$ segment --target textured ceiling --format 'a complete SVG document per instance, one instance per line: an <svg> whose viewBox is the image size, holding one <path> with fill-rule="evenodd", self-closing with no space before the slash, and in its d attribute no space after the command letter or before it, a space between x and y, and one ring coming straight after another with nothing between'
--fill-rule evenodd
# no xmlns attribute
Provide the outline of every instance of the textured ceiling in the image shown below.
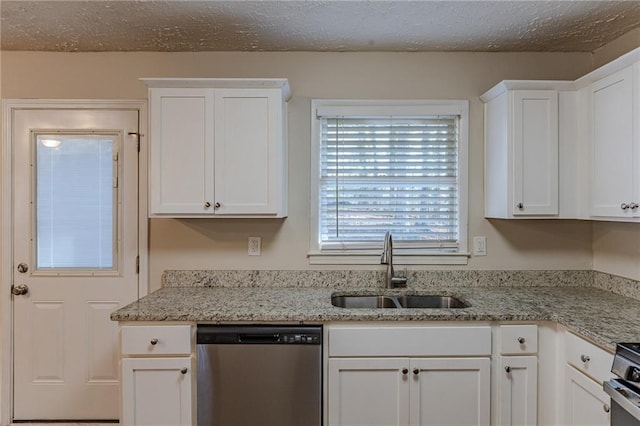
<svg viewBox="0 0 640 426"><path fill-rule="evenodd" d="M376 1L321 1L315 0L265 1L193 1L189 0L175 1L56 1L13 1L1 0L0 5L0 45L3 50L75 51L583 51L592 51L631 30L640 27L640 0L614 1L413 1L394 0Z"/></svg>

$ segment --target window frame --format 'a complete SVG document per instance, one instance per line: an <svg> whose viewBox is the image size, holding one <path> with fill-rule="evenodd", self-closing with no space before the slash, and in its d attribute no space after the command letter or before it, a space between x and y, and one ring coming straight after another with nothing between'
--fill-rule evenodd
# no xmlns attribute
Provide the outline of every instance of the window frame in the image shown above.
<svg viewBox="0 0 640 426"><path fill-rule="evenodd" d="M123 136L121 131L94 129L89 130L61 129L38 129L31 132L30 149L31 162L34 166L31 171L32 177L31 197L33 205L30 218L31 222L30 226L33 238L36 243L31 246L31 254L34 264L32 275L41 277L52 276L74 277L79 276L118 276L122 273L121 269L123 262L121 255L122 249L122 223L123 217L121 197L121 182L123 182L123 164L121 160L123 153ZM54 138L67 137L80 139L85 138L95 139L106 138L111 139L113 143L113 150L112 161L114 182L112 204L112 266L108 268L74 267L38 267L38 243L39 239L37 219L38 201L38 160L37 145L40 137L50 137Z"/></svg>
<svg viewBox="0 0 640 426"><path fill-rule="evenodd" d="M383 242L364 248L321 249L319 242L320 220L320 163L321 129L320 116L333 115L358 116L393 115L459 115L458 166L458 229L459 235L457 252L452 252L450 248L444 251L416 248L410 243L404 244L400 241L394 241L394 264L399 265L467 265L470 254L468 250L468 189L469 107L469 100L360 100L338 99L311 99L311 141L310 212L310 249L308 255L310 264L363 264L379 264Z"/></svg>

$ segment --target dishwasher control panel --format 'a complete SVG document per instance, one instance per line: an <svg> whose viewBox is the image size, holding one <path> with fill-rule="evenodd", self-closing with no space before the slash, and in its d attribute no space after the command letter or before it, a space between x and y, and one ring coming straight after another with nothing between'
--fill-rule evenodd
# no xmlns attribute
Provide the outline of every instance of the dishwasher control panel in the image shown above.
<svg viewBox="0 0 640 426"><path fill-rule="evenodd" d="M297 343L304 344L302 343L315 344L320 344L320 336L316 335L300 334L286 334L280 336L281 343Z"/></svg>
<svg viewBox="0 0 640 426"><path fill-rule="evenodd" d="M244 326L222 325L205 325L198 325L197 332L197 344L293 344L316 345L322 344L322 326Z"/></svg>

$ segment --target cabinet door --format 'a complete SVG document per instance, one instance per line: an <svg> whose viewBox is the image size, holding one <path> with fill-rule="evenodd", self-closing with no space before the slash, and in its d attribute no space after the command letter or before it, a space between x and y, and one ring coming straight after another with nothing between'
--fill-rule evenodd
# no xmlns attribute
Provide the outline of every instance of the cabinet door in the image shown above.
<svg viewBox="0 0 640 426"><path fill-rule="evenodd" d="M513 215L558 215L558 209L558 101L558 92L553 90L517 90L512 93L512 101L513 181Z"/></svg>
<svg viewBox="0 0 640 426"><path fill-rule="evenodd" d="M192 425L193 413L192 388L192 358L124 358L122 362L122 424L129 426L183 426Z"/></svg>
<svg viewBox="0 0 640 426"><path fill-rule="evenodd" d="M638 190L634 188L634 174L638 175L637 165L634 161L634 147L633 126L634 121L632 68L631 66L591 84L589 92L590 115L591 127L590 131L592 172L591 216L629 217L639 213L638 209L622 208L631 203L639 203Z"/></svg>
<svg viewBox="0 0 640 426"><path fill-rule="evenodd" d="M151 89L150 94L151 100L150 113L151 121L150 156L150 215L202 215L213 214L214 189L213 184L214 174L213 163L213 89L180 88L182 89Z"/></svg>
<svg viewBox="0 0 640 426"><path fill-rule="evenodd" d="M328 365L328 424L332 426L382 426L409 425L409 374L404 374L404 368L409 373L409 358L330 358Z"/></svg>
<svg viewBox="0 0 640 426"><path fill-rule="evenodd" d="M500 357L499 404L499 412L498 425L530 425L535 426L537 423L537 357L533 356L515 356L513 357Z"/></svg>
<svg viewBox="0 0 640 426"><path fill-rule="evenodd" d="M610 398L603 390L601 385L579 372L569 365L565 365L565 372L566 376L565 383L565 424L573 426L608 426L610 423Z"/></svg>
<svg viewBox="0 0 640 426"><path fill-rule="evenodd" d="M411 359L410 376L410 425L452 426L469 425L488 425L490 420L490 358L434 358L432 359Z"/></svg>
<svg viewBox="0 0 640 426"><path fill-rule="evenodd" d="M216 209L216 215L237 214L278 214L277 198L282 188L278 188L278 156L284 151L276 146L282 142L282 129L278 126L282 121L282 108L278 93L272 90L248 89L216 89L215 96L215 187L216 202L221 206Z"/></svg>

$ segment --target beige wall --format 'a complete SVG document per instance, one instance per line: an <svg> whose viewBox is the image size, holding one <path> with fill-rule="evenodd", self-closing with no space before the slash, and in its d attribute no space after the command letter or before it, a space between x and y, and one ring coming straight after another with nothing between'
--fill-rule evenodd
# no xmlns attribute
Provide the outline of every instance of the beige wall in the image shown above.
<svg viewBox="0 0 640 426"><path fill-rule="evenodd" d="M640 224L636 223L631 224L602 222L594 222L593 229L593 269L633 279L640 280ZM594 52L594 67L600 66L631 50L640 47L640 28L628 33Z"/></svg>
<svg viewBox="0 0 640 426"><path fill-rule="evenodd" d="M583 53L239 53L55 53L3 52L1 76L2 94L5 98L146 98L146 92L138 77L287 77L294 95L289 105L289 217L285 220L186 220L154 219L150 221L150 288L157 289L163 269L311 269L306 256L309 246L310 100L314 98L431 98L468 99L470 103L470 187L469 236L487 235L488 256L469 259L468 269L590 269L592 265L592 226L590 222L552 220L524 221L487 220L483 218L483 113L479 95L503 79L575 79L592 69L592 55ZM264 253L259 257L247 256L247 236L262 236Z"/></svg>
<svg viewBox="0 0 640 426"><path fill-rule="evenodd" d="M640 28L628 32L617 39L598 49L593 52L594 68L599 67L640 46Z"/></svg>

